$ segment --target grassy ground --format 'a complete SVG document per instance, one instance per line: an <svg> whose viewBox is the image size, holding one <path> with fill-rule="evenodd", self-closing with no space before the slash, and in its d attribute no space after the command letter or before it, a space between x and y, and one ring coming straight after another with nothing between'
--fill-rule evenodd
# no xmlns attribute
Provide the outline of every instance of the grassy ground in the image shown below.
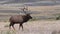
<svg viewBox="0 0 60 34"><path fill-rule="evenodd" d="M8 25L9 25L9 22L8 21L10 17L10 15L16 15L17 13L0 13L0 34L60 34L60 20L55 20L57 16L60 14L60 6L34 6L34 7L31 7L31 6L28 7L29 10L38 12L39 11L40 12L39 14L33 14L31 15L34 18L32 21L29 21L30 22L24 23L24 31L21 30L18 30L18 26L20 26L17 24L15 25L16 30L15 31L13 29L9 30ZM16 7L11 7L10 9L9 7L2 7L0 8L1 10L7 10L8 9L8 10L19 10L18 7L16 8ZM1 8L2 8L2 9ZM3 9L4 8L4 9ZM11 11L12 12L12 11Z"/></svg>
<svg viewBox="0 0 60 34"><path fill-rule="evenodd" d="M19 26L19 24L15 24L15 26L14 26L16 30L11 29L11 30L7 27L9 24L9 22L5 23L6 22L1 22L0 25L0 34L60 34L60 20L55 20L51 21L45 20L40 20L36 21L33 21L22 24L24 25L24 31L21 30L23 29L18 30Z"/></svg>
<svg viewBox="0 0 60 34"><path fill-rule="evenodd" d="M58 9L59 10L60 9L60 5L55 5L53 6L27 6L29 10L35 11L39 11L44 10L42 11L49 10L54 10ZM0 6L0 10L21 10L18 8L24 8L22 7L16 7L4 6Z"/></svg>

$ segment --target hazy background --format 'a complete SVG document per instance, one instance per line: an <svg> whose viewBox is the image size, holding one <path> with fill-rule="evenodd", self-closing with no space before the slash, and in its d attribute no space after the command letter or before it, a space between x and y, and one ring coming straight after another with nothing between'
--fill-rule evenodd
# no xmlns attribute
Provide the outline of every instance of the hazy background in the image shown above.
<svg viewBox="0 0 60 34"><path fill-rule="evenodd" d="M34 16L35 15L34 19L36 16L39 20L40 19L52 18L55 19L57 17L56 14L60 14L60 0L0 0L0 22L2 20L9 19L10 16L12 15L16 15L24 12L20 9L18 8L21 8L25 6L27 6L29 11L26 12L28 13L35 14L31 16ZM8 20L6 20L6 21L7 21Z"/></svg>
<svg viewBox="0 0 60 34"><path fill-rule="evenodd" d="M60 0L0 0L0 5L11 5L9 6L14 5L12 6L18 5L16 6L20 5L18 6L23 5L35 6L47 5L57 5L58 4L59 5L60 4Z"/></svg>

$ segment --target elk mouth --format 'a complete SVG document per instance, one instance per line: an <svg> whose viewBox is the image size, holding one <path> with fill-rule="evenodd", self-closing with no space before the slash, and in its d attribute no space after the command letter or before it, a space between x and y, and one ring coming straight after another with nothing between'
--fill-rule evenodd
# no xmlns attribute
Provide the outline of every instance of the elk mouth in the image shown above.
<svg viewBox="0 0 60 34"><path fill-rule="evenodd" d="M29 18L32 19L32 17Z"/></svg>

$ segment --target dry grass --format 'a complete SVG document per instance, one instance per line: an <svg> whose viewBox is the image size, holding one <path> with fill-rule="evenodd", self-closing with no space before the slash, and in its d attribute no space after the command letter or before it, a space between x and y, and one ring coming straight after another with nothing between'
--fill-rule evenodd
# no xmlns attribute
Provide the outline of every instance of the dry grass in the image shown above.
<svg viewBox="0 0 60 34"><path fill-rule="evenodd" d="M36 20L35 21L32 21L30 22L30 21L26 23L24 23L24 31L22 31L21 29L20 30L18 30L18 26L19 26L18 24L15 25L16 31L14 31L13 29L9 30L8 25L9 25L9 22L6 21L6 22L0 22L0 34L60 34L60 20L39 20L39 21L37 20L37 21ZM40 14L32 14L32 16L53 16L53 14L57 14L57 13L60 13L60 6L34 6L34 7L30 6L28 7L29 10L31 10L31 11L40 11L41 13ZM19 10L18 7L1 7L0 10L7 10L8 9L8 10ZM14 14L13 13L0 13L0 15L12 15L13 14L13 15L16 15L17 13L14 13ZM56 12L58 10L58 12ZM8 19L6 18L7 16L5 18ZM13 31L14 31L14 32ZM12 32L13 32L13 33Z"/></svg>
<svg viewBox="0 0 60 34"><path fill-rule="evenodd" d="M28 9L34 11L42 11L51 10L60 9L60 6L56 5L58 6L28 6ZM23 8L21 7L16 7L4 6L0 6L0 10L21 10L18 8Z"/></svg>
<svg viewBox="0 0 60 34"><path fill-rule="evenodd" d="M41 11L52 10L60 9L60 6L29 6L29 8L28 6L29 10L36 11Z"/></svg>
<svg viewBox="0 0 60 34"><path fill-rule="evenodd" d="M28 9L32 11L41 12L39 15L46 15L57 13L59 13L60 9L60 6L28 6ZM0 10L21 10L18 8L22 8L20 7L9 7L5 6L7 7L2 7L0 6L1 7ZM1 12L0 14L2 14ZM56 11L57 11L57 12L56 13ZM51 13L50 14L50 12L51 12ZM53 13L53 12L54 12L55 13ZM4 12L4 14L5 14L5 13ZM6 14L7 14L7 13L6 12Z"/></svg>
<svg viewBox="0 0 60 34"><path fill-rule="evenodd" d="M2 30L3 34L5 32L6 33L10 31L10 34L12 31L13 33L14 34L55 34L53 33L58 34L60 34L59 31L60 33L60 20L54 21L55 20L51 21L44 20L41 20L37 21L33 21L25 23L24 24L24 31L20 30L22 29L18 30L18 26L20 25L16 24L15 26L15 29L17 29L13 32L13 29L9 30L8 27L4 27L4 26L10 24L7 22L8 23L1 22L0 25L1 25L0 28L0 33Z"/></svg>

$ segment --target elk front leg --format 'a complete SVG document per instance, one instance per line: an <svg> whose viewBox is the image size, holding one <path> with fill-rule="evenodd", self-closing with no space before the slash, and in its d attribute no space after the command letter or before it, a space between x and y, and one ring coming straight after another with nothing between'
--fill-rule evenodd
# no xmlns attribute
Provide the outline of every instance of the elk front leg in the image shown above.
<svg viewBox="0 0 60 34"><path fill-rule="evenodd" d="M19 31L21 26L23 31L23 24L20 24L19 26Z"/></svg>

